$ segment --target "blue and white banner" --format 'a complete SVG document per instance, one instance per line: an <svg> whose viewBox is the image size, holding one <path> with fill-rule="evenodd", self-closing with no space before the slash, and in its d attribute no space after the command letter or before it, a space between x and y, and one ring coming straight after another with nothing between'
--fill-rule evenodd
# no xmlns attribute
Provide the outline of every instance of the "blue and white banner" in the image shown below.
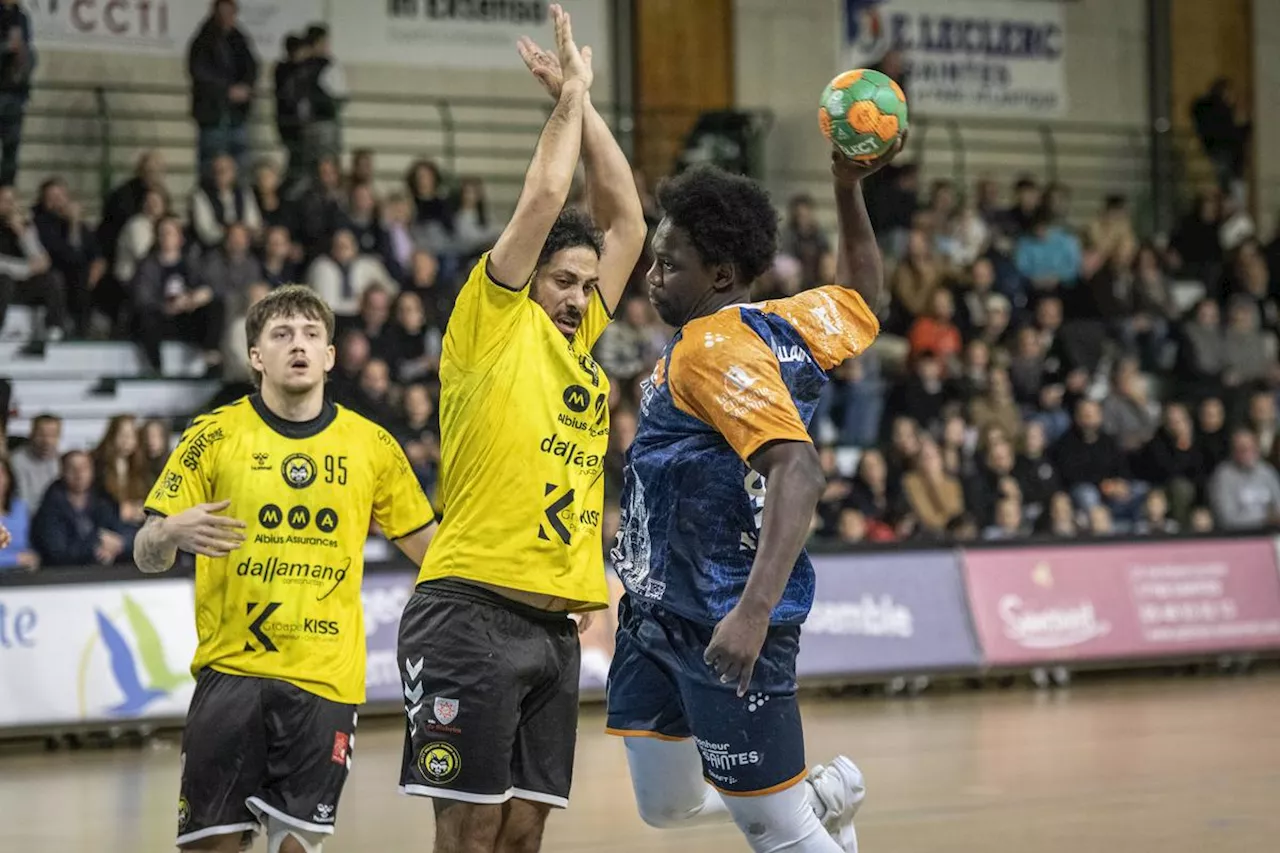
<svg viewBox="0 0 1280 853"><path fill-rule="evenodd" d="M1030 118L1063 116L1068 110L1066 71L1067 32L1061 3L1018 0L844 0L844 25L842 29L842 66L837 71L877 65L891 49L899 52L905 63L905 87L912 114L924 115L1004 116Z"/></svg>

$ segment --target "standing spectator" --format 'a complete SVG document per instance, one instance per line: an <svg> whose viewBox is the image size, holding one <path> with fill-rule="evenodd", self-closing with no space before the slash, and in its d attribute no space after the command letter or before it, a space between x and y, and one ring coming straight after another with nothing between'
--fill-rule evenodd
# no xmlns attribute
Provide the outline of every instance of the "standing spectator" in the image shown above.
<svg viewBox="0 0 1280 853"><path fill-rule="evenodd" d="M238 165L230 155L218 155L214 159L208 174L192 192L190 201L192 229L202 248L208 250L219 246L225 238L227 225L241 223L256 237L262 226L262 218L256 202L254 192L241 186L238 181Z"/></svg>
<svg viewBox="0 0 1280 853"><path fill-rule="evenodd" d="M43 306L45 310L45 335L51 340L59 340L63 337L66 320L65 286L61 276L53 270L49 257L41 243L35 227L29 223L17 204L12 186L0 186L0 329L4 326L8 308L12 304ZM33 337L39 336L33 329Z"/></svg>
<svg viewBox="0 0 1280 853"><path fill-rule="evenodd" d="M309 56L309 50L305 38L293 33L286 35L283 45L284 57L277 62L274 71L276 125L280 140L288 155L287 170L284 182L286 189L291 189L309 174L303 163L301 139L303 122L309 108L307 102L302 69Z"/></svg>
<svg viewBox="0 0 1280 853"><path fill-rule="evenodd" d="M1231 458L1217 466L1209 483L1209 498L1217 526L1224 529L1241 530L1280 524L1280 477L1270 464L1260 459L1256 439L1252 432L1244 428L1234 431L1231 440Z"/></svg>
<svg viewBox="0 0 1280 853"><path fill-rule="evenodd" d="M51 178L42 183L38 202L33 211L33 220L41 242L49 256L53 267L60 275L65 285L71 322L79 336L85 336L88 331L94 293L105 272L105 262L99 253L93 231L84 223L82 206L70 198L67 185L61 178Z"/></svg>
<svg viewBox="0 0 1280 853"><path fill-rule="evenodd" d="M140 266L133 288L135 334L153 371L161 370L160 345L163 340L179 340L200 347L211 375L215 374L222 361L220 343L225 326L225 304L220 295L193 275L184 251L184 237L181 225L176 219L167 218L158 225L156 249Z"/></svg>
<svg viewBox="0 0 1280 853"><path fill-rule="evenodd" d="M1195 101L1190 110L1196 133L1215 171L1221 189L1225 194L1242 194L1247 146L1252 132L1252 123L1238 117L1240 106L1237 101L1232 82L1223 76L1215 80L1207 93Z"/></svg>
<svg viewBox="0 0 1280 853"><path fill-rule="evenodd" d="M199 284L210 288L227 302L228 311L237 313L246 300L249 286L263 280L263 270L258 260L251 252L249 232L241 223L234 223L227 227L225 241L221 247L204 255L200 260Z"/></svg>
<svg viewBox="0 0 1280 853"><path fill-rule="evenodd" d="M19 151L26 106L30 96L32 76L36 65L36 54L32 44L32 30L30 20L19 0L0 0L0 186L13 186L16 181Z"/></svg>
<svg viewBox="0 0 1280 853"><path fill-rule="evenodd" d="M354 235L347 229L340 229L333 236L329 254L321 256L314 261L308 273L308 283L332 308L336 315L351 316L358 312L360 300L365 290L378 283L394 294L400 289L390 278L382 264L377 258L359 255Z"/></svg>
<svg viewBox="0 0 1280 853"><path fill-rule="evenodd" d="M302 114L301 141L304 168L309 174L315 163L325 157L339 157L342 152L340 114L348 93L345 75L341 66L333 57L328 29L322 25L312 25L306 33L307 58L301 63L301 84L308 109Z"/></svg>
<svg viewBox="0 0 1280 853"><path fill-rule="evenodd" d="M103 492L116 502L122 521L126 524L140 526L145 519L143 506L153 482L148 475L144 459L138 454L139 444L137 421L133 414L112 416L102 439L92 453L95 471L95 481Z"/></svg>
<svg viewBox="0 0 1280 853"><path fill-rule="evenodd" d="M16 494L33 510L38 509L49 486L59 475L59 450L62 427L62 420L53 414L39 414L32 422L28 441L11 455L11 464L16 486Z"/></svg>
<svg viewBox="0 0 1280 853"><path fill-rule="evenodd" d="M205 176L215 156L226 154L234 159L241 174L248 174L249 145L247 124L259 71L251 40L237 26L238 8L236 0L215 0L212 12L192 40L188 49L188 73L191 80L191 114L198 127L197 162L199 175Z"/></svg>
<svg viewBox="0 0 1280 853"><path fill-rule="evenodd" d="M7 570L20 569L32 571L39 567L38 555L30 549L30 534L31 510L25 501L17 496L12 468L8 460L0 459L0 526L9 531L11 541L0 550L0 576Z"/></svg>
<svg viewBox="0 0 1280 853"><path fill-rule="evenodd" d="M131 554L135 531L123 523L113 501L95 487L93 462L89 454L83 451L70 451L62 458L60 478L50 485L47 495L36 514L32 526L32 541L44 565L52 567L71 567L95 564L107 565L126 560Z"/></svg>
<svg viewBox="0 0 1280 853"><path fill-rule="evenodd" d="M914 469L903 477L903 490L907 501L924 531L939 536L945 532L948 522L965 512L963 491L959 480L945 471L941 454L933 439L926 439L921 442Z"/></svg>

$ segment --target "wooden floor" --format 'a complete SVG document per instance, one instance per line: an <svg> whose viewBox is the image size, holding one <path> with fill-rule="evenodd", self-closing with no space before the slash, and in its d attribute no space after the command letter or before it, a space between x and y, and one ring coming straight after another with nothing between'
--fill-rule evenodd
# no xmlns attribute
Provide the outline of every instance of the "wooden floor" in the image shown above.
<svg viewBox="0 0 1280 853"><path fill-rule="evenodd" d="M842 750L861 764L870 790L858 823L864 853L1090 853L1100 851L1179 853L1280 851L1280 674L1250 677L1174 679L1076 687L1063 691L984 691L910 700L862 699L808 702L805 710L810 763ZM140 748L0 756L0 851L7 853L128 853L170 850L174 822L179 754L171 741ZM710 851L747 849L731 826L661 832L642 826L635 813L620 743L602 734L598 707L584 714L573 800L569 811L552 814L545 851ZM326 853L430 851L430 804L394 793L401 746L399 728L362 720L354 774L343 798L337 837L325 846Z"/></svg>

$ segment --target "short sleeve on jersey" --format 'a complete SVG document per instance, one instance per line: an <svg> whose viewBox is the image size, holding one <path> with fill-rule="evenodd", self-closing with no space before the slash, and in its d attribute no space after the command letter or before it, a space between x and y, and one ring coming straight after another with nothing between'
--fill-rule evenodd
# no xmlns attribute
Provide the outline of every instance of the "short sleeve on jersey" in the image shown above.
<svg viewBox="0 0 1280 853"><path fill-rule="evenodd" d="M612 317L605 304L603 295L597 288L592 294L580 326L576 334L576 343L583 350L590 351L611 321Z"/></svg>
<svg viewBox="0 0 1280 853"><path fill-rule="evenodd" d="M400 445L384 429L377 429L377 445L381 451L381 474L376 485L372 513L374 519L386 537L392 540L399 539L417 532L435 521L435 515Z"/></svg>
<svg viewBox="0 0 1280 853"><path fill-rule="evenodd" d="M194 420L170 455L145 504L145 510L150 513L165 516L173 515L197 505L211 501L211 473L218 443L224 439L223 425L213 416L208 415Z"/></svg>
<svg viewBox="0 0 1280 853"><path fill-rule="evenodd" d="M807 291L784 299L767 301L758 305L759 310L782 318L805 340L818 365L824 370L829 370L866 350L878 336L880 330L879 321L858 292L847 288L831 285Z"/></svg>
<svg viewBox="0 0 1280 853"><path fill-rule="evenodd" d="M672 350L668 380L673 402L681 410L697 418L717 430L744 461L770 441L812 441L781 374L778 362L769 346L753 331L743 324L737 310L727 309L709 317L699 327L699 334L684 337Z"/></svg>
<svg viewBox="0 0 1280 853"><path fill-rule="evenodd" d="M477 262L460 291L449 319L444 338L444 347L450 359L460 367L467 369L477 366L496 353L509 338L512 328L520 319L528 304L527 282L517 284L497 281L490 276L488 266L489 256L487 252Z"/></svg>

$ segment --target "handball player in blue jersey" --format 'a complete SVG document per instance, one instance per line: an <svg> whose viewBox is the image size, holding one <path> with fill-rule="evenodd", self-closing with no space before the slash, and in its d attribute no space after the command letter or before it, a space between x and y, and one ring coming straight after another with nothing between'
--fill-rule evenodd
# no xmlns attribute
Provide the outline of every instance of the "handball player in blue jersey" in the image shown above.
<svg viewBox="0 0 1280 853"><path fill-rule="evenodd" d="M664 322L678 329L643 388L638 432L627 458L614 565L625 586L607 694L609 732L623 737L640 814L648 824L665 828L734 820L754 851L852 851L858 849L852 819L864 795L862 773L846 756L807 770L796 690L796 661L802 627L814 597L814 569L803 548L826 479L807 429L829 370L866 350L880 331L874 311L883 285L882 263L863 199L860 180L896 156L902 141L870 165L832 155L839 232L838 281L788 298L749 304L749 285L772 264L776 251L777 215L767 193L752 180L707 167L695 167L658 188L663 217L652 236L654 263L648 274L651 301Z"/></svg>

